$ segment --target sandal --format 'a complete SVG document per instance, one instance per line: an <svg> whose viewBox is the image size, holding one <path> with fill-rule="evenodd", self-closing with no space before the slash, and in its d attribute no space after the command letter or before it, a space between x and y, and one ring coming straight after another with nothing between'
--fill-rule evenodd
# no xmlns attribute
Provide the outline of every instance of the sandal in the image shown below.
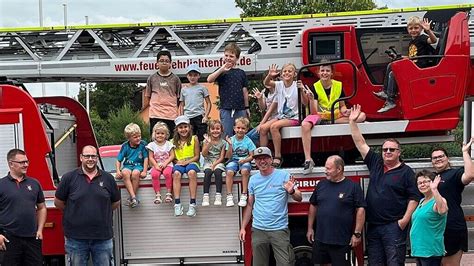
<svg viewBox="0 0 474 266"><path fill-rule="evenodd" d="M171 203L173 201L172 194L170 193L166 193L165 203Z"/></svg>
<svg viewBox="0 0 474 266"><path fill-rule="evenodd" d="M283 164L283 159L280 157L274 157L273 159L272 166L276 168L281 168L282 162ZM278 162L274 161L277 160L278 160Z"/></svg>
<svg viewBox="0 0 474 266"><path fill-rule="evenodd" d="M158 204L162 203L162 199L160 194L158 193L157 193L154 200L154 204Z"/></svg>

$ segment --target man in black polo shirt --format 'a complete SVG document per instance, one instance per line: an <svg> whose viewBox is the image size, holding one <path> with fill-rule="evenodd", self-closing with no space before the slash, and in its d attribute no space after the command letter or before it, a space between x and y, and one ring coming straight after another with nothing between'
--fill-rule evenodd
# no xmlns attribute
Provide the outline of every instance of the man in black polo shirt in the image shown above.
<svg viewBox="0 0 474 266"><path fill-rule="evenodd" d="M10 170L7 176L0 179L0 250L5 251L3 265L32 265L42 265L42 255L41 242L43 238L42 232L46 219L47 213L43 191L39 183L36 179L26 176L29 163L25 151L18 149L12 149L7 154L8 165Z"/></svg>
<svg viewBox="0 0 474 266"><path fill-rule="evenodd" d="M325 165L325 171L327 179L320 180L317 185L310 199L310 205L308 215L308 225L307 238L310 243L313 243L313 262L316 264L329 264L341 266L347 265L348 266L352 265L351 253L351 249L359 245L361 241L361 233L364 225L365 217L365 202L361 186L344 177L344 160L340 157L336 155L328 158ZM315 219L317 223L315 235L314 231L314 223ZM354 225L354 216L355 218L355 228Z"/></svg>
<svg viewBox="0 0 474 266"><path fill-rule="evenodd" d="M80 157L81 163L81 167L64 174L56 191L54 203L56 207L64 211L63 220L63 226L66 239L65 245L67 260L72 265L87 265L90 255L92 256L92 261L94 265L113 265L113 245L112 212L120 205L120 194L116 183L113 176L97 167L98 158L97 149L92 146L85 146Z"/></svg>
<svg viewBox="0 0 474 266"><path fill-rule="evenodd" d="M394 139L389 139L385 140L382 146L382 157L370 149L362 135L357 125L356 121L361 112L359 105L355 105L352 109L351 113L349 117L352 136L354 142L369 170L370 178L366 199L367 203L367 220L368 224L367 239L367 247L368 251L369 265L404 265L406 253L406 246L407 226L416 207L421 196L418 191L415 181L414 172L411 168L400 161L401 150L399 142Z"/></svg>

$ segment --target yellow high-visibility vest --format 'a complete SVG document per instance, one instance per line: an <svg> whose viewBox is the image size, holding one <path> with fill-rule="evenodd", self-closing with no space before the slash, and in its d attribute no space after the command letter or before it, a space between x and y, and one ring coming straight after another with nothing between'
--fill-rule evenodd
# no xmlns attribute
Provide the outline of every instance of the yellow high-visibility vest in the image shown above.
<svg viewBox="0 0 474 266"><path fill-rule="evenodd" d="M331 91L328 100L328 95L327 95L323 86L320 80L313 84L318 97L318 112L322 119L329 120L330 118L330 112L332 104L338 99L340 98L342 90L342 82L334 80L330 80L332 81ZM334 113L336 120L339 115L339 103L336 103Z"/></svg>

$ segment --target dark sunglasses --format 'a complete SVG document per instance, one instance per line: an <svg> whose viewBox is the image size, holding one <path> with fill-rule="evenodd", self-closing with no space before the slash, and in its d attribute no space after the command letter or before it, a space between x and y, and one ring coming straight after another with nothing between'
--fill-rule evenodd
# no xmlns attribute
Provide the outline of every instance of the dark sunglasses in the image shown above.
<svg viewBox="0 0 474 266"><path fill-rule="evenodd" d="M400 149L396 148L382 148L382 151L385 152L394 152Z"/></svg>

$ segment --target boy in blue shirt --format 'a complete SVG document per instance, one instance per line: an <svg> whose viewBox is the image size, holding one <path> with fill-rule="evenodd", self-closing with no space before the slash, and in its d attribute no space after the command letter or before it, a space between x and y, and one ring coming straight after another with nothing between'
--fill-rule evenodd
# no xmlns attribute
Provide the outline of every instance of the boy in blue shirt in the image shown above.
<svg viewBox="0 0 474 266"><path fill-rule="evenodd" d="M248 94L248 81L245 72L241 69L237 68L237 62L240 56L241 50L237 44L233 43L229 43L224 50L224 64L220 68L210 75L208 76L207 81L210 83L217 81L219 89L218 90L220 102L220 118L224 128L224 134L227 138L233 135L233 128L235 120L240 117L250 117Z"/></svg>
<svg viewBox="0 0 474 266"><path fill-rule="evenodd" d="M130 196L129 201L129 205L132 209L140 203L136 196L139 186L140 178L146 178L148 167L148 152L146 148L146 142L141 139L141 132L140 128L137 124L131 123L125 127L124 132L125 135L128 140L122 144L121 149L117 157L116 168L116 179L123 179L123 182ZM121 165L123 166L121 170Z"/></svg>
<svg viewBox="0 0 474 266"><path fill-rule="evenodd" d="M253 151L257 148L253 142L246 134L250 123L248 119L243 117L238 117L235 122L234 131L237 133L232 137L226 137L227 144L226 149L226 158L231 158L226 166L226 177L227 201L226 206L229 207L234 206L232 190L233 182L233 178L240 169L242 180L242 194L238 203L239 207L245 207L247 204L247 194L248 184L251 168L251 162L253 158Z"/></svg>

